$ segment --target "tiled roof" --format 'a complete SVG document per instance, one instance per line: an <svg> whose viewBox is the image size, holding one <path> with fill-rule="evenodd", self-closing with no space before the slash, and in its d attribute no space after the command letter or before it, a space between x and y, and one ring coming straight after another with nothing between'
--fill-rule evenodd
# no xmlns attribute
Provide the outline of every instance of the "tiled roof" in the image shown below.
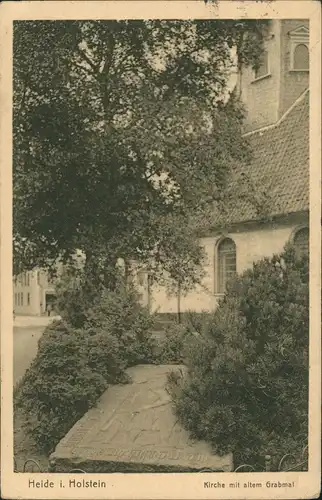
<svg viewBox="0 0 322 500"><path fill-rule="evenodd" d="M252 159L249 165L236 168L232 177L231 192L237 194L237 199L227 205L226 209L225 224L243 222L299 212L308 210L309 206L309 93L307 90L277 124L245 135L250 145L252 152ZM215 216L215 224L224 222L222 218Z"/></svg>

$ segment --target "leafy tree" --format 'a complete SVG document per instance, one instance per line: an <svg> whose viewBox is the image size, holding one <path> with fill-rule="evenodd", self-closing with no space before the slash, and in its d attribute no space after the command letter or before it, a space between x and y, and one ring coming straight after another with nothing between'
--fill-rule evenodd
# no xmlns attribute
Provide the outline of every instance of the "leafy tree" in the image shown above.
<svg viewBox="0 0 322 500"><path fill-rule="evenodd" d="M236 466L245 463L263 467L265 454L273 455L273 463L277 470L279 460L287 453L299 456L307 443L308 429L308 355L309 333L309 279L307 259L297 260L294 249L290 247L283 254L264 259L231 282L225 297L208 322L204 323L203 341L193 345L188 358L189 374L181 389L174 386L176 409L179 419L195 438L204 439L213 445L217 453L233 452Z"/></svg>
<svg viewBox="0 0 322 500"><path fill-rule="evenodd" d="M248 150L241 134L243 112L236 96L227 97L227 81L232 62L231 48L235 47L240 61L255 65L259 55L262 38L261 24L256 21L17 21L14 25L14 238L15 272L38 265L49 265L61 257L66 262L77 248L86 253L86 264L92 275L104 276L107 283L113 283L114 265L118 257L149 262L153 255L155 275L165 268L176 281L183 274L188 260L192 271L186 275L193 280L197 279L197 269L202 257L193 231L196 215L200 224L211 203L223 204L227 178L232 167L248 159ZM177 260L174 266L173 257L176 253Z"/></svg>

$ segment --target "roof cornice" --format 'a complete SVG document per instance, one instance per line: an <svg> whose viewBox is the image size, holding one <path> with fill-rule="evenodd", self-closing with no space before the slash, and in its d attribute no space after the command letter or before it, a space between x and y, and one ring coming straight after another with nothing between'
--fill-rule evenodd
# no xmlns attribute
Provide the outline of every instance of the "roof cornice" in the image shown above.
<svg viewBox="0 0 322 500"><path fill-rule="evenodd" d="M309 221L309 209L303 209L296 212L284 213L275 214L267 218L257 218L232 222L225 224L216 224L196 234L199 238L212 236L215 233L230 233L250 230L265 229L269 225L273 226L277 224L287 225L297 223L301 220L305 222Z"/></svg>

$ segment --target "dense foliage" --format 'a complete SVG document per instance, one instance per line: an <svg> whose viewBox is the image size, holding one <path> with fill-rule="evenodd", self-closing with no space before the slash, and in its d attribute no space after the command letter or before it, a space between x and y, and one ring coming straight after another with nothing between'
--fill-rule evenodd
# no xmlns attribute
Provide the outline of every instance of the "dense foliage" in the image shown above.
<svg viewBox="0 0 322 500"><path fill-rule="evenodd" d="M46 452L50 452L71 427L96 401L109 384L125 380L123 371L124 367L119 356L119 351L116 339L111 336L107 336L101 331L92 332L73 329L64 322L56 322L47 328L40 341L37 356L23 378L16 396L16 404L23 409L25 415L27 432L31 434L38 446Z"/></svg>
<svg viewBox="0 0 322 500"><path fill-rule="evenodd" d="M185 346L188 341L190 336L186 329L184 325L174 323L173 325L168 327L165 332L164 338L159 341L159 345L158 360L160 364L178 364L184 363L185 355Z"/></svg>
<svg viewBox="0 0 322 500"><path fill-rule="evenodd" d="M18 21L14 23L14 259L15 273L36 266L46 266L60 258L67 260L76 249L81 249L108 286L111 282L101 271L108 268L113 269L117 257L150 262L152 254L156 276L164 270L184 287L187 281L197 281L202 255L195 232L199 220L203 221L211 202L223 205L229 170L248 157L248 151L241 133L243 113L235 95L228 98L228 79L232 61L232 48L236 49L239 60L253 65L258 59L262 40L261 21L187 21ZM188 223L193 214L194 223Z"/></svg>
<svg viewBox="0 0 322 500"><path fill-rule="evenodd" d="M102 283L95 283L94 278L88 281L88 276L84 269L71 266L64 271L56 283L57 301L56 306L59 313L65 320L75 328L82 328L92 330L103 330L108 335L113 335L118 341L121 357L127 366L148 362L153 359L153 349L152 332L155 318L149 313L148 309L140 304L136 290L130 283L126 282L121 272L118 272L113 290L104 287Z"/></svg>
<svg viewBox="0 0 322 500"><path fill-rule="evenodd" d="M153 324L154 320L146 308L142 307L138 302L135 291L130 289L107 291L103 294L101 300L93 306L87 320L86 325L95 330L99 327L117 339L120 352L120 357L127 366L132 366L138 364L154 362L154 344L152 336Z"/></svg>
<svg viewBox="0 0 322 500"><path fill-rule="evenodd" d="M181 422L195 438L205 439L212 444L218 453L233 452L237 465L243 463L262 464L266 454L271 454L276 462L287 453L300 454L307 442L308 428L308 367L309 309L308 264L306 257L298 261L292 248L287 248L283 254L263 259L231 283L223 300L209 322L204 341L194 345L194 349L190 350L188 362L189 374L182 389L175 395L176 411Z"/></svg>
<svg viewBox="0 0 322 500"><path fill-rule="evenodd" d="M194 349L195 344L203 341L203 337L211 317L210 313L205 311L200 313L191 310L181 314L181 323L177 323L177 318L173 317L171 318L173 322L165 330L165 335L158 341L158 354L157 359L159 363L168 364L185 364L189 351Z"/></svg>

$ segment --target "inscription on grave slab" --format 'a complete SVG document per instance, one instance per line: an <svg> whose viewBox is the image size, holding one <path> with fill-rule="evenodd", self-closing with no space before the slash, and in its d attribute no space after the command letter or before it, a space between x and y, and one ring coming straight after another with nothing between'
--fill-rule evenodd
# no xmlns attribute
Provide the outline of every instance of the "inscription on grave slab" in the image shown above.
<svg viewBox="0 0 322 500"><path fill-rule="evenodd" d="M173 407L171 399L165 388L168 373L172 370L184 369L184 367L165 365L160 366L144 365L129 369L129 374L132 379L132 383L127 385L111 386L101 397L96 407L90 410L69 432L58 445L51 457L54 461L64 460L71 468L77 464L90 461L110 462L167 466L197 469L207 468L215 470L231 471L233 466L231 455L220 457L213 454L207 443L199 441L193 443L189 438L188 433L179 425L173 412Z"/></svg>

